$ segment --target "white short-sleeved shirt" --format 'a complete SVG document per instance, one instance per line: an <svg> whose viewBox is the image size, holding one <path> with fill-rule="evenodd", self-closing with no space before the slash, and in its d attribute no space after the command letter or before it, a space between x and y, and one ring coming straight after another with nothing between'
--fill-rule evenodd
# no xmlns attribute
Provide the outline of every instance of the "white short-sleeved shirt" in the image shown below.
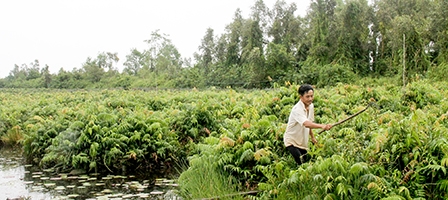
<svg viewBox="0 0 448 200"><path fill-rule="evenodd" d="M311 103L309 106L308 114L307 112L304 103L300 100L292 109L289 117L285 133L284 134L284 143L286 147L292 145L301 149L308 150L309 135L309 128L307 128L302 124L307 120L314 121L314 105Z"/></svg>

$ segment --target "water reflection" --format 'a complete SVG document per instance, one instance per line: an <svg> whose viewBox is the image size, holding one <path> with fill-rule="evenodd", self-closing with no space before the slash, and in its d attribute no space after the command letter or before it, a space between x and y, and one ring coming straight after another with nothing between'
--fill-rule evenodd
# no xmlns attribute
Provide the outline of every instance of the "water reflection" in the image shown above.
<svg viewBox="0 0 448 200"><path fill-rule="evenodd" d="M152 179L130 175L119 175L107 174L109 175L90 173L92 174L82 174L76 173L60 174L56 173L51 170L40 171L37 167L29 165L24 165L24 161L20 150L14 149L0 149L0 192L1 190L0 199L48 199L168 199L181 199L176 196L174 191L178 185L172 180L162 178Z"/></svg>
<svg viewBox="0 0 448 200"><path fill-rule="evenodd" d="M0 149L0 198L3 199L25 197L34 197L31 199L50 199L51 195L45 192L35 192L27 190L27 184L23 181L26 173L25 167L21 164L23 163L23 159L19 150L15 149L10 149L6 150Z"/></svg>

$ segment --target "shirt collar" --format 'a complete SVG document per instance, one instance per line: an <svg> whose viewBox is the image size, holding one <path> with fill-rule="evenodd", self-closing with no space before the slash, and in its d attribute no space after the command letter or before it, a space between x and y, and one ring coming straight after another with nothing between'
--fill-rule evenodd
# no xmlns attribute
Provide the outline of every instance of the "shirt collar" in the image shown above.
<svg viewBox="0 0 448 200"><path fill-rule="evenodd" d="M305 104L300 100L299 99L299 103L301 107L305 110L306 110ZM313 103L312 102L309 106L309 107L313 107Z"/></svg>

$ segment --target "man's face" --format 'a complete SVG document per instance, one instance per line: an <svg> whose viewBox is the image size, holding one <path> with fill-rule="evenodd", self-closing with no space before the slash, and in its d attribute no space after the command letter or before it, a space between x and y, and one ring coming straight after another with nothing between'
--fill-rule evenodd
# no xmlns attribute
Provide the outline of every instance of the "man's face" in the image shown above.
<svg viewBox="0 0 448 200"><path fill-rule="evenodd" d="M307 107L313 102L314 98L314 91L312 90L308 90L310 91L305 92L305 94L300 96L301 101L305 104L306 108Z"/></svg>

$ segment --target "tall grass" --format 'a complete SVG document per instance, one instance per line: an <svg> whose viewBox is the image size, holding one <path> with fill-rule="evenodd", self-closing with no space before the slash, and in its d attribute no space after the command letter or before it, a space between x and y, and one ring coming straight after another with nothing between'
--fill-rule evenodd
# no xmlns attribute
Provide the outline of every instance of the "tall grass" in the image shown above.
<svg viewBox="0 0 448 200"><path fill-rule="evenodd" d="M244 199L240 196L229 196L229 194L237 194L237 189L232 176L228 176L221 170L217 167L216 163L217 159L216 155L207 155L205 156L194 156L190 159L190 163L189 167L185 166L183 167L186 168L179 178L178 180L179 184L179 195L186 199L201 199L205 198L222 199Z"/></svg>
<svg viewBox="0 0 448 200"><path fill-rule="evenodd" d="M2 135L0 138L1 144L7 146L14 146L19 144L24 138L24 136L21 130L20 126L14 126L14 127L7 131L6 134Z"/></svg>

